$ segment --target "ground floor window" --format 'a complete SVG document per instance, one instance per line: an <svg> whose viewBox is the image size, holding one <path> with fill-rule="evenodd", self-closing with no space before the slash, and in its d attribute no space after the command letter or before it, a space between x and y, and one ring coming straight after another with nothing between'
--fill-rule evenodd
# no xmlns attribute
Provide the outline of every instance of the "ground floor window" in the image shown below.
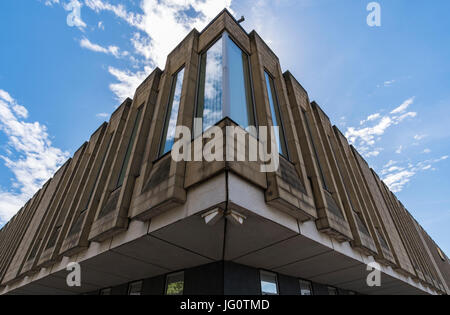
<svg viewBox="0 0 450 315"><path fill-rule="evenodd" d="M270 273L265 271L261 271L260 273L261 285L261 291L263 295L279 295L278 290L277 275L273 273Z"/></svg>
<svg viewBox="0 0 450 315"><path fill-rule="evenodd" d="M128 295L141 295L142 293L142 286L143 282L142 281L138 281L136 282L130 283L128 289Z"/></svg>
<svg viewBox="0 0 450 315"><path fill-rule="evenodd" d="M300 291L301 295L305 296L309 296L313 295L312 283L309 281L304 280L300 280Z"/></svg>
<svg viewBox="0 0 450 315"><path fill-rule="evenodd" d="M183 295L184 287L184 272L180 272L182 273L171 274L167 276L166 281L166 285L165 294L168 295Z"/></svg>

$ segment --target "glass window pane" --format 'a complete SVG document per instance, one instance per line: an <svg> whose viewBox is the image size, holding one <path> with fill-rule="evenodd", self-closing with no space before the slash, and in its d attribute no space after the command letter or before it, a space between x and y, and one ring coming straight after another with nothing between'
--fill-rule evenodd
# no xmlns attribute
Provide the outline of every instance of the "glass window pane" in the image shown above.
<svg viewBox="0 0 450 315"><path fill-rule="evenodd" d="M129 285L128 295L141 295L142 291L142 281L138 281L130 284Z"/></svg>
<svg viewBox="0 0 450 315"><path fill-rule="evenodd" d="M177 125L178 119L179 107L181 99L183 81L184 77L184 68L173 77L171 93L166 115L166 119L164 127L163 141L161 145L161 156L171 151L174 143L175 137L175 133Z"/></svg>
<svg viewBox="0 0 450 315"><path fill-rule="evenodd" d="M229 78L229 95L230 107L229 111L230 118L244 128L244 129L251 125L254 126L253 111L253 103L251 93L250 78L248 58L247 54L245 53L227 36L227 51Z"/></svg>
<svg viewBox="0 0 450 315"><path fill-rule="evenodd" d="M166 291L166 295L183 295L184 287L184 273L179 273L175 274L169 275L167 276Z"/></svg>
<svg viewBox="0 0 450 315"><path fill-rule="evenodd" d="M276 274L274 274L266 272L261 272L260 276L261 280L261 290L263 295L278 295L277 277Z"/></svg>
<svg viewBox="0 0 450 315"><path fill-rule="evenodd" d="M135 120L131 136L128 145L126 153L119 176L117 183L116 188L118 188L122 186L125 179L125 177L132 151L136 137L141 116L143 107L143 105L139 107Z"/></svg>
<svg viewBox="0 0 450 315"><path fill-rule="evenodd" d="M100 295L111 295L111 290L112 292L111 288L106 288L108 289L104 289L100 291Z"/></svg>
<svg viewBox="0 0 450 315"><path fill-rule="evenodd" d="M199 86L197 117L203 118L203 130L210 128L223 118L223 56L223 42L221 38L204 54L202 55L201 62L201 66Z"/></svg>
<svg viewBox="0 0 450 315"><path fill-rule="evenodd" d="M338 295L337 289L333 287L328 287L329 296L330 295Z"/></svg>
<svg viewBox="0 0 450 315"><path fill-rule="evenodd" d="M313 294L311 282L303 280L300 280L300 285L301 295L306 296L314 295Z"/></svg>
<svg viewBox="0 0 450 315"><path fill-rule="evenodd" d="M284 131L277 97L273 80L266 71L265 73L265 77L270 106L272 119L272 123L274 127L279 127L275 134L275 138L277 142L279 153L283 155L287 155Z"/></svg>

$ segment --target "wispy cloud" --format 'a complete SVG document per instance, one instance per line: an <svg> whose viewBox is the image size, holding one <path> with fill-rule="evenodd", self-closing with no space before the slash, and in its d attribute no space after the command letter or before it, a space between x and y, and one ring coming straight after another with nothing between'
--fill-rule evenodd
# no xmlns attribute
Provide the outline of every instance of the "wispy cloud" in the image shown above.
<svg viewBox="0 0 450 315"><path fill-rule="evenodd" d="M192 28L201 29L225 7L230 8L232 0L186 0L182 1L176 0L143 0L140 5L141 13L128 11L125 6L118 4L113 4L103 0L86 0L85 3L87 7L98 13L105 11L111 12L117 17L123 20L135 29L130 40L134 48L134 53L144 59L140 62L144 65L136 72L125 69L121 70L114 67L109 67L109 71L119 82L110 85L112 92L120 99L133 96L134 90L142 81L156 66L164 68L167 55L173 50Z"/></svg>
<svg viewBox="0 0 450 315"><path fill-rule="evenodd" d="M399 124L408 118L413 118L417 116L417 112L407 112L407 108L414 103L414 97L408 99L399 106L393 110L387 115L383 115L380 113L376 113L368 116L366 120L361 121L359 128L351 127L347 128L346 136L351 143L356 146L361 153L366 157L371 157L378 156L383 148L378 148L374 149L376 144L384 134L388 128ZM372 125L366 127L370 122Z"/></svg>
<svg viewBox="0 0 450 315"><path fill-rule="evenodd" d="M423 161L418 162L413 164L409 162L405 163L400 162L391 160L382 168L381 173L383 180L389 187L394 193L401 192L404 188L411 180L417 173L425 171L434 171L435 169L433 166L438 163L447 160L450 156L443 156L440 158L434 159L430 159Z"/></svg>
<svg viewBox="0 0 450 315"><path fill-rule="evenodd" d="M11 96L8 92L0 89L0 131L4 133L8 140L5 153L0 155L0 157L4 162L6 167L10 169L14 176L11 189L7 190L0 188L0 225L9 220L20 208L54 173L68 158L69 154L53 146L49 138L46 126L36 122L32 123L24 120L28 117L28 112L26 108L20 105Z"/></svg>
<svg viewBox="0 0 450 315"><path fill-rule="evenodd" d="M111 46L105 47L99 45L91 42L90 40L85 37L84 38L80 40L80 46L83 48L96 52L107 54L109 54L117 58L120 58L128 55L129 53L126 51L121 51L119 47L115 46Z"/></svg>

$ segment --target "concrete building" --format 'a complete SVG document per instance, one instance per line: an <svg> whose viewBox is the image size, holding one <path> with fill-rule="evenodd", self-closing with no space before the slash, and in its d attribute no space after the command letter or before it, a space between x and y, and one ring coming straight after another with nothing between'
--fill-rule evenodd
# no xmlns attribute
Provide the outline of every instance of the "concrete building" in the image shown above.
<svg viewBox="0 0 450 315"><path fill-rule="evenodd" d="M256 32L247 33L225 9L201 33L194 29L168 56L165 70L156 69L137 89L133 100L127 99L74 155L35 195L0 232L0 294L178 294L193 295L216 294L253 295L266 294L295 295L326 294L450 294L450 262L446 256L338 129L289 72L282 72L279 60ZM276 138L280 156L280 167L274 172L264 173L260 171L263 161L175 161L172 157L176 125L199 131L191 139L195 142L214 125L224 130L230 126L278 126ZM69 287L66 282L67 265L75 261L81 268L81 287ZM366 280L370 272L366 266L372 262L379 263L381 270L381 287L368 287ZM250 131L244 135L248 141L263 141ZM203 126L194 126L194 118L203 118ZM223 137L224 146L235 138Z"/></svg>

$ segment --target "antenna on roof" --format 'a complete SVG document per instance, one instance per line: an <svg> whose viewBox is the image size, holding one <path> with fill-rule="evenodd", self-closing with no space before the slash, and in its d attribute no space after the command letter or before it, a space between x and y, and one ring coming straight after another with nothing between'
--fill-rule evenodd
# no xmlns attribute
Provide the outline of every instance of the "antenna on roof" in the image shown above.
<svg viewBox="0 0 450 315"><path fill-rule="evenodd" d="M245 17L244 16L240 16L242 17L236 22L240 24L245 21Z"/></svg>

